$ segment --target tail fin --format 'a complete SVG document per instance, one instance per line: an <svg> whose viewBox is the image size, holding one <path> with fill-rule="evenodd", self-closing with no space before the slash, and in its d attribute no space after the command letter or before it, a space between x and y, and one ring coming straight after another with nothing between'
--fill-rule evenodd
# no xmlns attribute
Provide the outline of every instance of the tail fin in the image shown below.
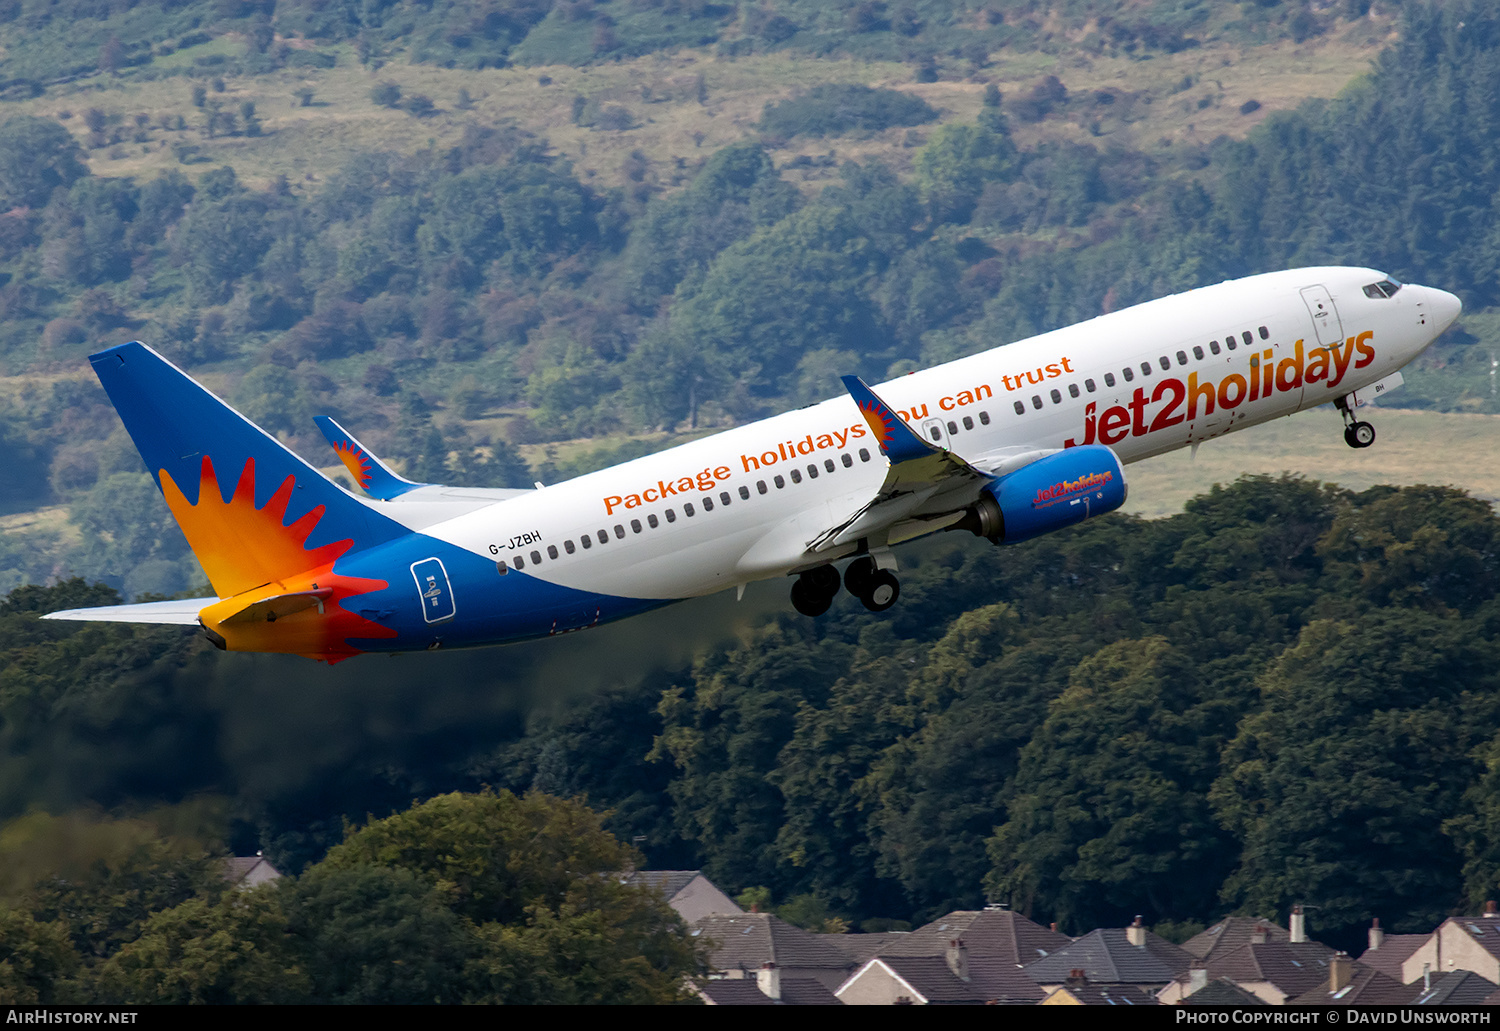
<svg viewBox="0 0 1500 1031"><path fill-rule="evenodd" d="M314 421L358 485L372 497L387 502L419 487L430 485L407 480L394 472L335 420L327 416L316 416Z"/></svg>
<svg viewBox="0 0 1500 1031"><path fill-rule="evenodd" d="M226 598L332 564L339 556L402 536L406 529L367 507L144 344L135 341L90 356L93 367L220 598Z"/></svg>

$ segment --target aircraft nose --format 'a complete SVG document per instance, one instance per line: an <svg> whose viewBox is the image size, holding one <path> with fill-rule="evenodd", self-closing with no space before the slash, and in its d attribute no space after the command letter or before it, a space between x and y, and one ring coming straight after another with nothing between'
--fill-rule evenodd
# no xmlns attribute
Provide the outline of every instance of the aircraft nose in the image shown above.
<svg viewBox="0 0 1500 1031"><path fill-rule="evenodd" d="M1456 320L1462 309L1462 304L1459 298L1453 294L1436 288L1427 288L1428 301L1435 324L1439 327L1439 331L1444 330Z"/></svg>

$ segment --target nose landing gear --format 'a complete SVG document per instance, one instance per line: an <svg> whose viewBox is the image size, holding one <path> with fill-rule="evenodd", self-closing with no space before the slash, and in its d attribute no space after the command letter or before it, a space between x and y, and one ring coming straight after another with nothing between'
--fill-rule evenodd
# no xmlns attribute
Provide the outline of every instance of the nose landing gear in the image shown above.
<svg viewBox="0 0 1500 1031"><path fill-rule="evenodd" d="M1361 449L1369 447L1375 442L1376 434L1374 427L1369 423L1355 418L1352 400L1353 394L1338 399L1334 402L1345 422L1344 436L1345 442L1352 448Z"/></svg>

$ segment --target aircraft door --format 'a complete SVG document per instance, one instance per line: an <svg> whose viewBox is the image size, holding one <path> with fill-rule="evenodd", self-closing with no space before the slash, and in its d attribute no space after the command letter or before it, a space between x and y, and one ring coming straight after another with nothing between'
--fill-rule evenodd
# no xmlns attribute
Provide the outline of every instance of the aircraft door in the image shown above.
<svg viewBox="0 0 1500 1031"><path fill-rule="evenodd" d="M1337 344L1342 344L1344 337L1340 319L1331 297L1325 287L1320 284L1302 289L1301 294L1312 318L1318 345L1325 347L1331 347Z"/></svg>
<svg viewBox="0 0 1500 1031"><path fill-rule="evenodd" d="M950 445L945 428L941 419L934 418L923 421L920 425L920 432L924 440L936 447L946 450L950 450Z"/></svg>
<svg viewBox="0 0 1500 1031"><path fill-rule="evenodd" d="M412 564L411 569L421 601L424 619L427 624L442 622L455 616L456 609L450 582L440 558L432 557Z"/></svg>

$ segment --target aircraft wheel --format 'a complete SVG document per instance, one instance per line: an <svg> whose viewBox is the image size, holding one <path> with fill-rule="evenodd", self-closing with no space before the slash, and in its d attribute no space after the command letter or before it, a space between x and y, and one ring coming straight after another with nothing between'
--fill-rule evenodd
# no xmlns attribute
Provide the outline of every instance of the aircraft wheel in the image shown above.
<svg viewBox="0 0 1500 1031"><path fill-rule="evenodd" d="M825 595L829 598L836 596L840 589L841 580L837 569L831 565L824 565L804 572L799 579L806 581L811 589L816 593Z"/></svg>
<svg viewBox="0 0 1500 1031"><path fill-rule="evenodd" d="M1372 445L1377 437L1374 427L1369 422L1353 422L1349 428L1346 435L1351 446L1357 448L1366 448Z"/></svg>
<svg viewBox="0 0 1500 1031"><path fill-rule="evenodd" d="M794 607L801 614L811 617L821 616L831 607L832 595L817 589L807 576L798 576L791 587L791 600Z"/></svg>
<svg viewBox="0 0 1500 1031"><path fill-rule="evenodd" d="M876 570L866 591L859 596L861 601L868 610L876 612L884 611L893 606L899 597L900 590L897 578L887 570Z"/></svg>
<svg viewBox="0 0 1500 1031"><path fill-rule="evenodd" d="M878 571L873 559L869 557L864 557L853 560L844 572L844 587L854 596L861 597L865 595Z"/></svg>

